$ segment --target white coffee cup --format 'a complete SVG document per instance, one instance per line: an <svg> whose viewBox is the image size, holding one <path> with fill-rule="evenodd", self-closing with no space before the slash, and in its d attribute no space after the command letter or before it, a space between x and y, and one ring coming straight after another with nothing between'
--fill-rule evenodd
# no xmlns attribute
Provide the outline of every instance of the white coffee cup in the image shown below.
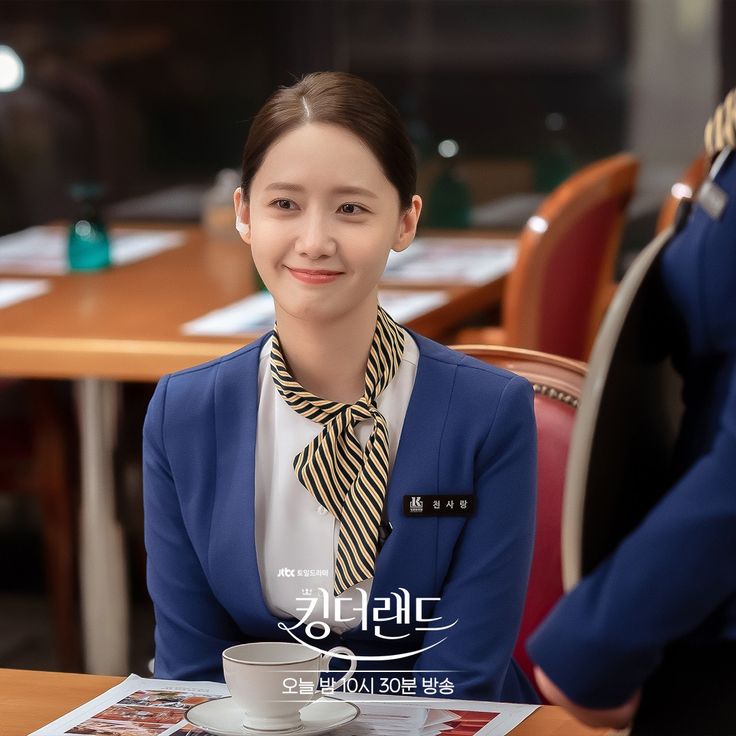
<svg viewBox="0 0 736 736"><path fill-rule="evenodd" d="M350 678L356 669L355 654L345 647L337 646L323 655L299 643L281 642L258 642L233 646L223 651L223 669L226 682L235 704L243 710L243 727L252 729L281 731L298 727L302 724L299 711L304 705L321 696L321 692L317 689L321 673L329 668L329 662L336 654L352 658L348 671L330 688L336 689Z"/></svg>

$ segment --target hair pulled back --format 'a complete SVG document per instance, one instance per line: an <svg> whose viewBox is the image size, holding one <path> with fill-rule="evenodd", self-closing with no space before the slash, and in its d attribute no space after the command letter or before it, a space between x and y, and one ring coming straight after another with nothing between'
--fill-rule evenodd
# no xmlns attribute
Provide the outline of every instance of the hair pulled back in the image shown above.
<svg viewBox="0 0 736 736"><path fill-rule="evenodd" d="M352 74L341 72L317 72L305 76L292 86L279 88L266 102L254 118L244 147L241 185L244 196L249 196L250 186L270 146L283 135L298 127L311 122L338 125L350 131L365 143L379 162L385 175L398 192L401 209L409 208L416 189L416 161L413 149L398 111L372 84Z"/></svg>

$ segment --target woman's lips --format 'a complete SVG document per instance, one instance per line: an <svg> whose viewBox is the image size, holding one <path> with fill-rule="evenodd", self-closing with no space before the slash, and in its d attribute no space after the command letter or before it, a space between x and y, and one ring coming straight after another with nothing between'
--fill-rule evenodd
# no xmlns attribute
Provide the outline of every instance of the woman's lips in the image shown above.
<svg viewBox="0 0 736 736"><path fill-rule="evenodd" d="M342 274L342 272L323 270L295 269L287 267L291 274L298 280L304 283L315 284L321 284L333 281Z"/></svg>

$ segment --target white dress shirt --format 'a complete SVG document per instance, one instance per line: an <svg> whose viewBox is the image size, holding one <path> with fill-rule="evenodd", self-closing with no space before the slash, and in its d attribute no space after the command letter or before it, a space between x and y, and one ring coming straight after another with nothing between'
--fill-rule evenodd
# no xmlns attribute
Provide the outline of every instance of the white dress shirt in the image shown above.
<svg viewBox="0 0 736 736"><path fill-rule="evenodd" d="M324 621L334 633L341 634L361 623L361 599L370 595L372 579L365 580L339 595L339 616L336 610L334 592L334 566L340 523L300 484L293 467L293 460L322 430L324 426L306 418L292 410L279 395L271 377L270 368L271 340L267 340L261 351L258 376L259 392L255 477L255 510L256 550L262 591L269 610L278 617L294 617L305 622ZM377 406L388 425L390 449L390 474L395 458L406 412L414 384L419 353L417 343L404 331L405 340L403 356L395 376L377 399ZM364 448L373 428L372 422L364 421L355 427L358 440ZM319 598L320 604L306 617L310 604L298 598Z"/></svg>

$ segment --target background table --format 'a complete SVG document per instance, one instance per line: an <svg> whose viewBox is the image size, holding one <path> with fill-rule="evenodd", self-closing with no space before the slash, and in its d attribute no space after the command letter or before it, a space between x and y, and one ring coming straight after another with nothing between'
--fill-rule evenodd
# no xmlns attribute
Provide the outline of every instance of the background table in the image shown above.
<svg viewBox="0 0 736 736"><path fill-rule="evenodd" d="M227 354L258 336L254 333L220 337L185 336L181 331L182 324L250 295L256 288L249 250L238 240L212 239L200 228L179 228L185 237L183 245L137 262L98 273L78 273L49 277L51 292L0 310L0 375L27 378L73 379L78 382L81 452L81 601L86 671L99 674L121 674L128 671L128 617L125 563L122 532L115 516L112 456L115 440L117 381L156 381L164 374ZM438 340L467 319L499 303L505 278L501 277L477 285L441 285L449 297L446 303L407 323L408 327ZM437 289L439 284L425 283L405 287L416 290ZM386 287L397 288L399 284L387 282Z"/></svg>
<svg viewBox="0 0 736 736"><path fill-rule="evenodd" d="M256 291L252 262L247 248L242 242L210 238L200 227L179 228L186 240L183 245L131 264L96 273L78 273L47 277L52 287L50 293L0 310L0 375L29 377L77 379L82 376L130 381L156 381L163 374L223 355L254 339L259 333L247 333L225 337L185 336L181 331L182 324L241 299ZM474 285L448 284L426 282L409 285L387 281L382 286L412 290L444 289L449 301L406 324L432 339L440 339L464 321L499 304L505 277ZM0 277L20 277L19 273L4 274L0 265Z"/></svg>
<svg viewBox="0 0 736 736"><path fill-rule="evenodd" d="M26 736L32 731L50 722L119 683L123 679L118 677L10 670L0 670L0 733L4 736ZM511 732L515 736L602 736L607 731L587 728L574 721L563 709L544 705Z"/></svg>

